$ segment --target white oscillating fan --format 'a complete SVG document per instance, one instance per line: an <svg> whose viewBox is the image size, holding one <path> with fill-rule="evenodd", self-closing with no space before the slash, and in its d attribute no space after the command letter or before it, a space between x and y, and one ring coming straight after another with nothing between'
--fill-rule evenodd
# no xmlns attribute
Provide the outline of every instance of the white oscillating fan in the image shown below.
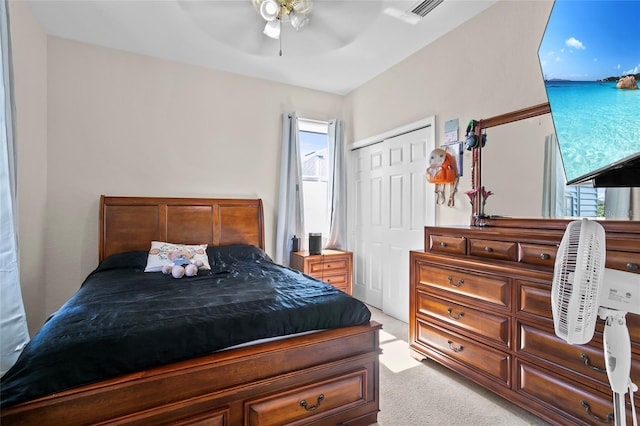
<svg viewBox="0 0 640 426"><path fill-rule="evenodd" d="M555 264L551 297L555 334L570 344L584 344L592 340L598 316L605 321L604 336L604 350L606 371L613 394L615 424L624 426L626 422L625 395L629 390L634 425L638 425L633 400L633 392L637 391L637 386L631 382L630 374L631 360L631 344L625 316L628 312L640 314L640 275L611 269L605 268L606 243L604 228L598 222L584 219L569 222L561 242Z"/></svg>

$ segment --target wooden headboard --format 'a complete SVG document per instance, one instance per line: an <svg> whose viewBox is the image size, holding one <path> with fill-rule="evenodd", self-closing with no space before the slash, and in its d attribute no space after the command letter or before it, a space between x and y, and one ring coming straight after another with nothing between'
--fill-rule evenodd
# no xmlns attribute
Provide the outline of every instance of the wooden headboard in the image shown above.
<svg viewBox="0 0 640 426"><path fill-rule="evenodd" d="M111 254L133 250L149 250L151 241L163 241L187 244L206 244L213 246L244 243L265 249L263 208L261 199L229 199L183 198L131 197L114 197L102 195L100 199L99 220L99 262Z"/></svg>

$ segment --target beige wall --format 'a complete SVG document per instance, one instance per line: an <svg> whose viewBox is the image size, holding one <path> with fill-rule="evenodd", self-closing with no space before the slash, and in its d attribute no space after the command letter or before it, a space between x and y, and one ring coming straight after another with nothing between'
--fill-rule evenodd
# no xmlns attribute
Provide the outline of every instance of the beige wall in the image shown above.
<svg viewBox="0 0 640 426"><path fill-rule="evenodd" d="M218 196L262 197L265 207L267 250L273 252L278 185L281 113L296 110L301 116L318 119L345 118L348 142L356 141L435 114L437 143L441 143L443 121L459 117L462 133L469 118L480 118L547 101L537 61L537 49L552 2L503 1L344 97L230 74L74 42L53 37L46 38L25 7L12 6L16 69L25 73L15 81L20 113L29 117L18 125L32 128L33 138L26 130L19 135L20 164L29 178L20 188L20 223L30 233L20 233L21 258L45 260L46 281L42 269L22 273L26 307L31 322L39 322L63 303L76 290L84 277L97 265L97 221L99 195ZM468 223L470 208L462 191L468 189L470 156L466 154L465 169L454 209L439 207L439 224ZM35 171L46 171L46 178L35 176Z"/></svg>
<svg viewBox="0 0 640 426"><path fill-rule="evenodd" d="M500 1L462 26L447 34L392 68L350 93L345 102L346 121L352 125L346 137L348 142L356 142L429 116L436 116L436 145L442 144L444 122L458 117L460 126L460 138L464 140L464 134L468 120L485 118L548 101L538 61L537 52L553 2L549 1ZM470 176L471 154L466 152L464 158L464 174L460 181L454 208L438 206L436 220L438 224L468 224L471 211L465 192L471 188Z"/></svg>
<svg viewBox="0 0 640 426"><path fill-rule="evenodd" d="M29 329L31 334L41 326L45 319L45 230L47 190L47 102L47 74L46 70L47 50L47 35L31 14L24 2L9 2L10 12L16 110L17 165L18 177L18 221L19 245L21 264L20 273L21 285Z"/></svg>
<svg viewBox="0 0 640 426"><path fill-rule="evenodd" d="M48 55L48 190L46 250L47 284L47 312L57 309L76 289L79 283L97 264L98 195L196 196L261 197L264 203L267 251L273 253L279 173L281 118L282 112L297 111L301 116L325 119L342 116L342 98L335 95L240 76L50 37Z"/></svg>

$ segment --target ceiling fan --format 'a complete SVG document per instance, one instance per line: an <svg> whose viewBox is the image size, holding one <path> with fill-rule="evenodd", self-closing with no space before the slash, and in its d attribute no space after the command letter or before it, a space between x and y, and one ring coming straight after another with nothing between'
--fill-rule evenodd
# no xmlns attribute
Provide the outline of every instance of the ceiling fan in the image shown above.
<svg viewBox="0 0 640 426"><path fill-rule="evenodd" d="M263 33L272 39L279 39L281 31L281 22L290 22L291 26L298 32L309 23L309 17L312 7L312 0L251 0L254 6L260 15L266 22Z"/></svg>

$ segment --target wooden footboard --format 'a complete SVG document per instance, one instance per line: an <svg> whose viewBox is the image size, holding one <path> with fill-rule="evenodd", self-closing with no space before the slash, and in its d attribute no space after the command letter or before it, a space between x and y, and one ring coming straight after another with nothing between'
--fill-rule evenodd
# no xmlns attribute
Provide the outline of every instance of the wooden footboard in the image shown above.
<svg viewBox="0 0 640 426"><path fill-rule="evenodd" d="M379 405L379 324L373 321L367 325L325 331L221 352L208 356L156 368L63 392L2 410L1 420L2 426L58 424L70 425L103 424L179 424L234 425L329 424L368 425L376 422Z"/></svg>

